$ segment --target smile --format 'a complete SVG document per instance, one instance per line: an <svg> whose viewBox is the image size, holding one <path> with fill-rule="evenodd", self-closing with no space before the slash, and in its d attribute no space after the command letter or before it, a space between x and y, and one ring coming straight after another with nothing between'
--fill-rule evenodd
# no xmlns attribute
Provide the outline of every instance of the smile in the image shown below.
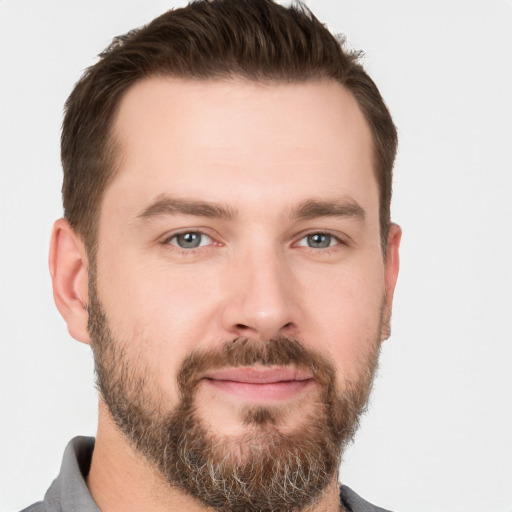
<svg viewBox="0 0 512 512"><path fill-rule="evenodd" d="M316 383L313 376L307 372L291 368L263 368L245 367L216 370L209 372L202 378L204 382L219 392L234 395L246 401L254 403L264 403L287 400L298 396Z"/></svg>

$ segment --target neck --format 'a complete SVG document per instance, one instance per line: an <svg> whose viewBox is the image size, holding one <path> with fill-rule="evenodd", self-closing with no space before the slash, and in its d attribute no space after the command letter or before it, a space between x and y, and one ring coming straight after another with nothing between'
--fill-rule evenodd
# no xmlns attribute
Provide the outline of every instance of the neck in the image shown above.
<svg viewBox="0 0 512 512"><path fill-rule="evenodd" d="M160 474L141 454L137 452L115 425L105 404L100 402L98 430L89 474L86 481L90 492L101 512L137 512L141 511L162 512L186 511L191 512L211 512L212 509L205 507L190 496L169 485ZM306 512L336 512L340 511L339 488L336 474L330 485L325 489L317 503Z"/></svg>

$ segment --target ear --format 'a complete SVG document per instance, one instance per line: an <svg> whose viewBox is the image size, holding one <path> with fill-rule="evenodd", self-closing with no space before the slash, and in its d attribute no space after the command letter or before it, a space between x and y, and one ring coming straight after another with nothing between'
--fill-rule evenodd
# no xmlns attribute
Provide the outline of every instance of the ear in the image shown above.
<svg viewBox="0 0 512 512"><path fill-rule="evenodd" d="M385 262L385 293L384 302L383 321L381 339L383 341L389 337L391 332L390 323L394 293L399 271L399 250L402 233L401 227L396 224L392 223L390 227L387 243L387 248Z"/></svg>
<svg viewBox="0 0 512 512"><path fill-rule="evenodd" d="M68 331L73 338L84 343L89 343L87 302L88 304L88 261L85 247L79 235L75 232L66 219L62 218L56 221L53 227L50 245L49 264L55 304L67 324Z"/></svg>

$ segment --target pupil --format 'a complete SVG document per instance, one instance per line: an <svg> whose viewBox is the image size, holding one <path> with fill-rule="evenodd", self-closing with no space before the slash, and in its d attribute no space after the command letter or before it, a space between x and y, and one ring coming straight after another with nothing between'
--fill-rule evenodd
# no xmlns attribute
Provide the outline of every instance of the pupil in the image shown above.
<svg viewBox="0 0 512 512"><path fill-rule="evenodd" d="M186 248L194 248L199 246L200 240L200 235L197 233L185 233L178 236L178 242L181 247Z"/></svg>
<svg viewBox="0 0 512 512"><path fill-rule="evenodd" d="M331 239L331 235L321 234L313 234L308 237L308 242L310 246L310 247L317 248L325 248L330 246Z"/></svg>

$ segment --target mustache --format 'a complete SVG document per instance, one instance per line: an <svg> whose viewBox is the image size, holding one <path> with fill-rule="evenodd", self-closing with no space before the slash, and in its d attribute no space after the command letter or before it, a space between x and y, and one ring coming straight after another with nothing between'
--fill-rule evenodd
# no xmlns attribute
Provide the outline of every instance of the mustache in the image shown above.
<svg viewBox="0 0 512 512"><path fill-rule="evenodd" d="M264 366L292 366L310 372L319 385L325 389L332 387L336 369L326 357L315 350L305 347L303 343L292 337L281 336L263 341L240 337L225 342L218 347L207 350L197 350L191 353L184 359L177 378L178 386L183 397L189 394L196 388L206 371L230 367L238 367L253 366L257 364Z"/></svg>

